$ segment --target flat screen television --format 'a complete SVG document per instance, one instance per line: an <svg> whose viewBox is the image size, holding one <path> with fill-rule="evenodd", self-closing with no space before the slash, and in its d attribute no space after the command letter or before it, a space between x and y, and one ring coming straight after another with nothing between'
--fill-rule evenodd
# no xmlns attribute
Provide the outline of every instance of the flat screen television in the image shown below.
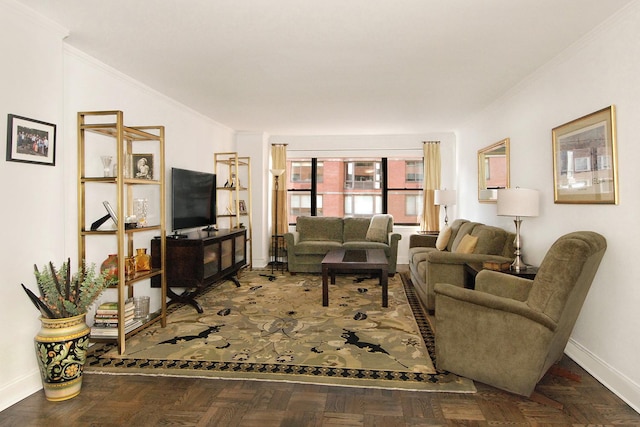
<svg viewBox="0 0 640 427"><path fill-rule="evenodd" d="M216 223L216 174L177 168L172 168L171 190L172 212L172 230L177 234L178 231L198 227L205 227L212 230Z"/></svg>

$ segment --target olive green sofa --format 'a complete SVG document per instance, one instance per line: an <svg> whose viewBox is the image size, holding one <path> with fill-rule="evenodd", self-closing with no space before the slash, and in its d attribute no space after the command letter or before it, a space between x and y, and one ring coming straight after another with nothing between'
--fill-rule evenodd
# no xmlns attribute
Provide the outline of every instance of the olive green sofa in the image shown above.
<svg viewBox="0 0 640 427"><path fill-rule="evenodd" d="M389 275L395 274L397 265L397 255L398 245L401 235L393 232L393 217L389 215L375 215L371 218L298 216L296 224L296 230L285 234L284 237L287 251L288 269L290 273L306 272L317 273L322 272L321 263L323 258L331 250L343 248L348 249L383 249L389 263Z"/></svg>
<svg viewBox="0 0 640 427"><path fill-rule="evenodd" d="M443 283L436 284L435 339L437 367L520 395L531 396L538 382L553 364L561 358L607 246L605 238L599 234L587 231L580 231L561 236L551 247L545 256L533 280L487 270L479 271L474 291Z"/></svg>
<svg viewBox="0 0 640 427"><path fill-rule="evenodd" d="M516 235L501 228L457 218L451 225L449 231L443 230L441 234L446 235L450 233L450 237L445 241L446 245L440 251L436 247L436 241L438 236L417 234L410 237L409 248L409 266L412 283L424 307L430 312L435 311L435 299L434 288L436 283L448 283L462 288L466 285L465 263L481 263L485 261L492 261L500 263L513 262L515 250L513 243ZM461 243L467 234L477 239L475 247L471 253L462 253L458 251Z"/></svg>

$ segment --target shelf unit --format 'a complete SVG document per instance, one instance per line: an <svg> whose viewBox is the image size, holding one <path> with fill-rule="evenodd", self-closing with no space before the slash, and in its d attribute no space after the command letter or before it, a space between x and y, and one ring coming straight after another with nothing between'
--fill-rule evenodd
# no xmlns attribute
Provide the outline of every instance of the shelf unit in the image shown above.
<svg viewBox="0 0 640 427"><path fill-rule="evenodd" d="M237 229L246 221L246 239L248 260L246 265L252 270L252 250L253 242L252 235L251 184L251 164L250 157L238 156L237 152L214 153L214 167L217 183L217 195L216 199L217 207L218 228Z"/></svg>
<svg viewBox="0 0 640 427"><path fill-rule="evenodd" d="M124 126L123 111L108 111L78 112L78 259L88 263L98 263L109 254L99 252L108 244L118 256L118 279L116 283L118 308L118 326L117 341L120 354L124 353L127 335L160 320L162 327L166 327L166 280L164 272L166 248L165 207L165 193L164 126ZM125 331L124 317L125 301L134 296L135 284L158 276L161 283L161 309L150 315L147 322L131 331ZM154 236L161 236L160 261L157 267L127 276L125 266L127 257L135 256L135 247L145 247L149 249L151 240ZM154 194L148 204L155 210L155 215L148 215L146 224L133 228L125 227L125 219L134 215L134 201L137 195ZM115 200L114 211L118 220L114 229L114 222L110 219L102 226L92 230L92 221L106 213L101 202L105 199ZM131 159L145 157L149 162L149 178L140 178L132 171ZM108 155L115 159L112 173L106 174L99 157ZM94 251L88 256L90 250Z"/></svg>

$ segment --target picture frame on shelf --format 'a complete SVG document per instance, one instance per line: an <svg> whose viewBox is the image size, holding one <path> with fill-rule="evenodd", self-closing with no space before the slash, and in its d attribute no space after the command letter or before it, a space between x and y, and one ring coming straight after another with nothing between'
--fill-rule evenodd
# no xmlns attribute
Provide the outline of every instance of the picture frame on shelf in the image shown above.
<svg viewBox="0 0 640 427"><path fill-rule="evenodd" d="M113 221L116 227L117 227L118 223L118 220L117 215L108 201L103 201L103 204L106 210Z"/></svg>
<svg viewBox="0 0 640 427"><path fill-rule="evenodd" d="M554 203L561 204L618 204L618 185L615 107L612 105L605 108L554 128L552 133L554 182Z"/></svg>
<svg viewBox="0 0 640 427"><path fill-rule="evenodd" d="M6 160L9 161L55 166L56 138L56 125L49 123L12 114L8 114L7 133L7 143Z"/></svg>
<svg viewBox="0 0 640 427"><path fill-rule="evenodd" d="M241 214L245 214L247 213L247 209L245 200L239 200L239 213Z"/></svg>
<svg viewBox="0 0 640 427"><path fill-rule="evenodd" d="M132 166L133 170L130 176L137 179L144 179L153 180L154 172L153 154L148 154L133 153L132 156Z"/></svg>

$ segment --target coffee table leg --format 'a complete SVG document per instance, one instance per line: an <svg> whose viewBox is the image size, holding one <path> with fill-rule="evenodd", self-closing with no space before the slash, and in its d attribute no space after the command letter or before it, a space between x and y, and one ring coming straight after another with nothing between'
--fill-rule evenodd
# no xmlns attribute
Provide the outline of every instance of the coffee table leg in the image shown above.
<svg viewBox="0 0 640 427"><path fill-rule="evenodd" d="M388 307L388 269L384 268L382 270L381 268L380 279L380 283L382 287L382 307Z"/></svg>
<svg viewBox="0 0 640 427"><path fill-rule="evenodd" d="M322 266L322 305L324 306L328 306L328 267L326 266Z"/></svg>

